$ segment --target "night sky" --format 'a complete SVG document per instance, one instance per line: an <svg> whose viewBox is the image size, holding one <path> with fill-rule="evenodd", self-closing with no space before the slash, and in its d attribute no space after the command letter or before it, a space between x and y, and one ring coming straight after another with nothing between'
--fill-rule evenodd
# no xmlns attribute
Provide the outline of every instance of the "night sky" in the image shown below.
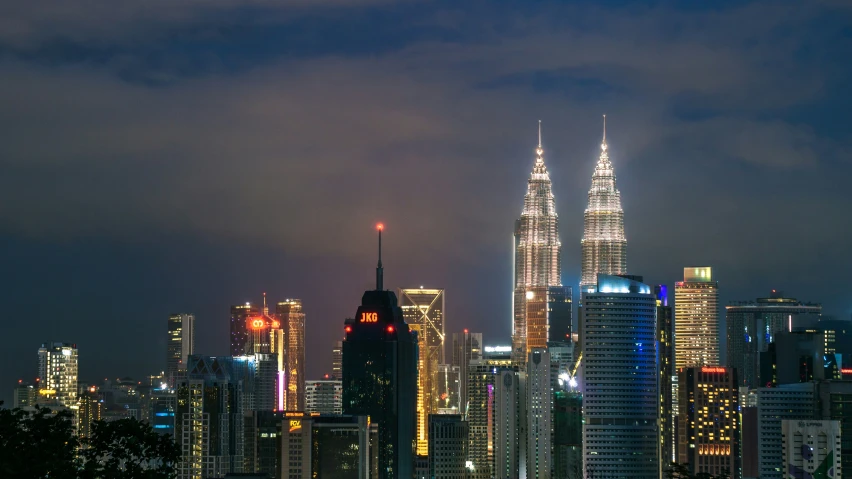
<svg viewBox="0 0 852 479"><path fill-rule="evenodd" d="M309 379L331 370L331 347L374 279L376 221L385 222L385 287L446 287L447 333L465 328L485 333L487 343L509 344L513 221L519 216L534 157L537 119L543 121L543 146L560 217L564 283L577 288L584 207L600 145L602 113L607 113L607 137L625 212L629 273L644 275L647 283L674 283L685 266L713 266L723 304L767 295L772 287L824 306L824 313L846 319L851 315L852 141L852 3L845 0L714 2L712 7L682 9L681 2L565 2L321 0L80 0L68 3L0 0L0 249L3 346L0 397L9 401L14 381L36 376L38 344L47 340L78 343L81 381L143 375L164 369L166 318L172 312L195 312L199 354L227 355L229 305L262 298L301 297L306 311Z"/></svg>

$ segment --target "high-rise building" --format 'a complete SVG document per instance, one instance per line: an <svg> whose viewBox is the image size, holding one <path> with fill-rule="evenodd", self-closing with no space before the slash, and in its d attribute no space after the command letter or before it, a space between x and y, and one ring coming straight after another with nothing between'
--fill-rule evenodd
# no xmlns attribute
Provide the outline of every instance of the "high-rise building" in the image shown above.
<svg viewBox="0 0 852 479"><path fill-rule="evenodd" d="M815 399L816 390L815 383L803 383L799 384L783 385L774 388L758 388L758 422L757 444L759 468L759 478L764 479L779 479L789 477L784 466L782 435L782 421L786 419L797 420L815 419L817 405Z"/></svg>
<svg viewBox="0 0 852 479"><path fill-rule="evenodd" d="M760 354L761 372L758 380L767 387L826 379L842 379L841 367L842 355L837 353L833 352L831 337L827 332L815 330L808 331L778 332L770 343L766 352Z"/></svg>
<svg viewBox="0 0 852 479"><path fill-rule="evenodd" d="M817 420L835 420L839 422L841 431L852 431L852 381L824 380L818 382L817 391L817 398L819 403ZM840 446L841 469L848 471L852 470L852 433L841 436ZM839 470L835 477L843 477Z"/></svg>
<svg viewBox="0 0 852 479"><path fill-rule="evenodd" d="M460 386L460 412L464 415L466 414L469 397L468 389L469 367L472 362L480 360L482 355L482 333L471 333L466 329L459 333L453 333L452 352L452 361L451 365L459 368Z"/></svg>
<svg viewBox="0 0 852 479"><path fill-rule="evenodd" d="M819 478L842 478L841 456L841 429L839 421L825 420L782 420L783 470L787 471L787 477L802 478L806 477Z"/></svg>
<svg viewBox="0 0 852 479"><path fill-rule="evenodd" d="M342 414L342 380L324 379L326 380L310 380L306 381L306 407L305 411L309 413L330 414Z"/></svg>
<svg viewBox="0 0 852 479"><path fill-rule="evenodd" d="M376 289L364 293L355 318L347 320L344 327L345 335L343 343L343 414L369 416L378 426L378 479L411 477L414 460L413 448L415 441L417 378L417 337L405 322L395 294L391 291L384 290L381 257L381 224L379 230L379 257Z"/></svg>
<svg viewBox="0 0 852 479"><path fill-rule="evenodd" d="M93 422L102 420L103 406L103 402L98 396L96 392L87 390L80 395L79 404L79 408L77 416L77 434L82 438L87 438L91 436Z"/></svg>
<svg viewBox="0 0 852 479"><path fill-rule="evenodd" d="M657 351L656 344L656 299L650 287L641 282L641 277L623 277L600 274L591 292L583 292L582 329L585 335L580 378L584 391L583 403L585 424L583 433L584 461L588 477L609 477L658 478L661 472L659 456Z"/></svg>
<svg viewBox="0 0 852 479"><path fill-rule="evenodd" d="M332 368L331 379L342 380L342 341L336 341L332 351Z"/></svg>
<svg viewBox="0 0 852 479"><path fill-rule="evenodd" d="M441 415L429 415L429 469L429 478L466 478L466 463L468 459L467 449L469 428L468 424L461 415L453 415L449 414Z"/></svg>
<svg viewBox="0 0 852 479"><path fill-rule="evenodd" d="M660 409L659 413L661 458L662 463L666 464L674 460L674 417L672 377L675 372L673 368L674 354L674 329L672 309L668 304L667 285L658 285L654 287L656 299L657 311L657 339L659 351L659 381Z"/></svg>
<svg viewBox="0 0 852 479"><path fill-rule="evenodd" d="M194 320L194 314L179 313L170 315L168 319L167 332L167 363L166 376L169 385L174 385L175 379L185 373L187 360L189 355L194 354L194 343L195 339Z"/></svg>
<svg viewBox="0 0 852 479"><path fill-rule="evenodd" d="M38 396L38 388L30 383L24 382L20 380L14 389L13 404L13 408L22 408L35 406Z"/></svg>
<svg viewBox="0 0 852 479"><path fill-rule="evenodd" d="M299 411L304 410L305 406L304 394L305 390L305 315L302 310L302 303L300 299L288 299L277 303L276 313L281 322L281 326L284 330L285 352L284 364L286 368L286 410Z"/></svg>
<svg viewBox="0 0 852 479"><path fill-rule="evenodd" d="M259 315L257 307L248 302L244 304L236 305L231 306L230 327L230 356L242 356L246 354L246 344L248 340L248 322L250 318Z"/></svg>
<svg viewBox="0 0 852 479"><path fill-rule="evenodd" d="M399 289L399 298L404 320L417 335L419 356L418 365L417 410L417 444L416 451L418 455L428 455L429 415L437 413L439 397L438 384L438 365L444 363L444 342L445 334L444 327L445 295L443 289L426 289L422 288Z"/></svg>
<svg viewBox="0 0 852 479"><path fill-rule="evenodd" d="M687 465L691 475L706 473L712 476L718 476L727 471L732 479L738 479L740 468L740 432L738 400L739 393L737 383L736 372L720 366L686 367L679 371L679 402L678 463Z"/></svg>
<svg viewBox="0 0 852 479"><path fill-rule="evenodd" d="M280 425L281 460L280 471L275 477L291 479L330 478L353 479L365 479L375 477L370 470L371 448L369 418L365 416L338 415L332 416L313 416L296 412L287 412Z"/></svg>
<svg viewBox="0 0 852 479"><path fill-rule="evenodd" d="M774 341L777 334L783 331L792 331L802 329L813 329L817 327L821 316L821 305L801 302L793 298L785 298L783 292L772 290L768 298L758 298L752 302L735 302L726 306L727 339L727 366L737 370L742 384L751 388L764 387L765 383L759 382L760 362L760 354L768 352L768 346Z"/></svg>
<svg viewBox="0 0 852 479"><path fill-rule="evenodd" d="M551 386L551 368L550 353L545 349L534 349L530 354L526 366L526 427L527 431L526 440L526 477L530 479L547 479L551 478L552 462L552 436L553 393Z"/></svg>
<svg viewBox="0 0 852 479"><path fill-rule="evenodd" d="M591 292L597 284L597 274L616 275L626 274L626 247L627 243L624 230L623 212L619 191L616 187L616 179L613 165L609 159L606 138L606 118L604 114L604 128L600 155L592 177L592 183L588 196L589 202L584 214L584 232L581 244L582 249L581 292Z"/></svg>
<svg viewBox="0 0 852 479"><path fill-rule="evenodd" d="M40 389L39 394L56 400L60 405L71 408L77 406L78 386L78 352L76 344L56 342L42 343L38 351L39 361L38 373Z"/></svg>
<svg viewBox="0 0 852 479"><path fill-rule="evenodd" d="M174 389L153 389L149 397L148 416L148 422L156 432L166 435L174 436L175 426L175 417L177 404L176 395Z"/></svg>
<svg viewBox="0 0 852 479"><path fill-rule="evenodd" d="M563 383L563 387L554 391L553 436L553 479L583 479L583 446L582 442L583 430L582 397L581 393L571 390L569 385Z"/></svg>
<svg viewBox="0 0 852 479"><path fill-rule="evenodd" d="M524 373L518 371L517 365L513 365L511 346L500 346L492 347L484 346L481 358L470 363L468 370L468 404L466 416L469 424L469 443L468 454L470 462L468 479L489 479L493 477L517 477L511 475L516 467L520 467L520 451L525 450L523 438L525 438L523 424L526 418L522 385ZM504 373L518 376L508 384ZM507 391L496 391L501 385L507 387ZM499 476L495 474L510 474Z"/></svg>
<svg viewBox="0 0 852 479"><path fill-rule="evenodd" d="M461 382L460 371L458 367L445 364L439 364L437 378L437 414L460 414L460 394Z"/></svg>
<svg viewBox="0 0 852 479"><path fill-rule="evenodd" d="M556 212L551 180L543 159L543 149L541 143L541 125L539 121L539 142L535 151L536 159L529 181L521 217L515 222L514 245L513 337L513 352L515 361L519 364L524 364L532 347L545 347L548 339L547 288L553 286L561 286L561 245L558 232L558 218Z"/></svg>
<svg viewBox="0 0 852 479"><path fill-rule="evenodd" d="M718 292L718 282L712 281L712 267L686 267L684 271L684 281L675 283L674 323L675 327L675 367L677 371L689 366L718 365L720 361L719 343Z"/></svg>
<svg viewBox="0 0 852 479"><path fill-rule="evenodd" d="M547 343L571 343L572 339L573 301L572 288L568 286L556 286L548 288L548 336Z"/></svg>

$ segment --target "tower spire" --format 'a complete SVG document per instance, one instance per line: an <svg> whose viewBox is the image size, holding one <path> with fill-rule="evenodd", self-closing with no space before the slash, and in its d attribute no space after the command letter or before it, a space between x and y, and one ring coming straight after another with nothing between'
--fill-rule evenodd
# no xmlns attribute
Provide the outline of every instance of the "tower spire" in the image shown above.
<svg viewBox="0 0 852 479"><path fill-rule="evenodd" d="M266 292L263 292L263 313L265 316L268 315L268 311L267 300Z"/></svg>
<svg viewBox="0 0 852 479"><path fill-rule="evenodd" d="M383 228L383 223L377 224L378 236L378 262L376 270L376 291L383 291L383 270L381 258L381 236Z"/></svg>
<svg viewBox="0 0 852 479"><path fill-rule="evenodd" d="M538 148L540 149L542 148L541 131L541 120L539 120L538 123Z"/></svg>
<svg viewBox="0 0 852 479"><path fill-rule="evenodd" d="M603 114L603 141L605 144L606 140L606 114Z"/></svg>

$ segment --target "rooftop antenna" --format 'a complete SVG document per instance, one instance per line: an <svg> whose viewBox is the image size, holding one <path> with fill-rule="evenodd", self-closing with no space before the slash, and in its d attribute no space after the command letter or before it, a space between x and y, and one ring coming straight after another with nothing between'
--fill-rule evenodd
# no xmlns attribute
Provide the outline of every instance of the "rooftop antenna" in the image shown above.
<svg viewBox="0 0 852 479"><path fill-rule="evenodd" d="M383 291L383 270L381 258L381 236L383 228L383 224L378 222L377 226L378 233L378 262L376 270L376 291Z"/></svg>
<svg viewBox="0 0 852 479"><path fill-rule="evenodd" d="M263 292L263 313L264 315L268 315L268 308L267 303L266 292Z"/></svg>
<svg viewBox="0 0 852 479"><path fill-rule="evenodd" d="M540 149L542 148L541 133L541 120L539 120L538 123L538 148Z"/></svg>

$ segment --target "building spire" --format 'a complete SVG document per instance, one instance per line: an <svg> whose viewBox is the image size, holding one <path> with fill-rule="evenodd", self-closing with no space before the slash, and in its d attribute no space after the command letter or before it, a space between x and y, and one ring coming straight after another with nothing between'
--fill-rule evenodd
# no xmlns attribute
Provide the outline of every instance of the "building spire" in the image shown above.
<svg viewBox="0 0 852 479"><path fill-rule="evenodd" d="M377 224L378 236L378 262L376 270L376 291L383 291L383 270L381 258L381 236L383 228L383 223Z"/></svg>
<svg viewBox="0 0 852 479"><path fill-rule="evenodd" d="M601 148L604 152L607 150L606 135L606 114L604 114L603 117L603 138L601 146Z"/></svg>
<svg viewBox="0 0 852 479"><path fill-rule="evenodd" d="M538 148L540 149L542 148L541 131L541 120L539 120L538 123Z"/></svg>
<svg viewBox="0 0 852 479"><path fill-rule="evenodd" d="M267 299L266 292L263 292L263 314L266 316L268 316L268 312Z"/></svg>

